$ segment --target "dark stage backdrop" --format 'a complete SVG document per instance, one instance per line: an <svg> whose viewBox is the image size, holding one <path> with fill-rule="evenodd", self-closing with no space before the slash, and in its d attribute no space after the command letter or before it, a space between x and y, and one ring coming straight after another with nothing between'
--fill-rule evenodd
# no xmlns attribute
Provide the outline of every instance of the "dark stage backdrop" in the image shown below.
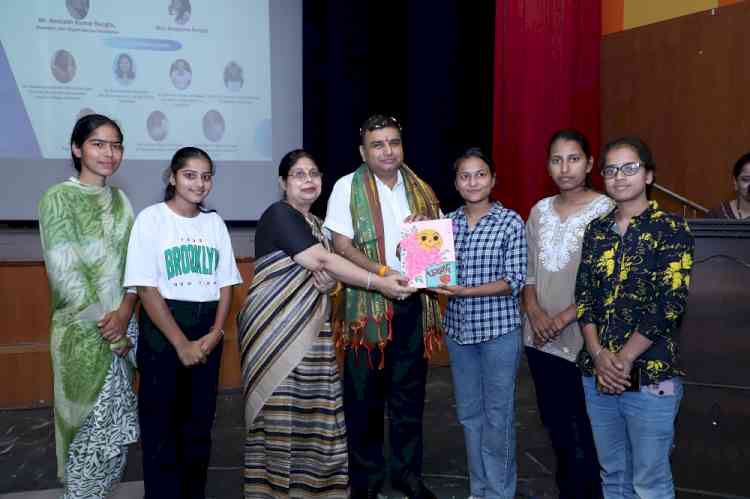
<svg viewBox="0 0 750 499"><path fill-rule="evenodd" d="M489 155L492 143L492 77L495 2L489 0L460 2L455 0L354 2L350 0L304 1L303 47L304 147L316 157L324 171L324 193L314 211L322 215L331 188L336 179L354 170L361 162L358 151L360 123L370 114L381 113L395 116L402 123L406 163L432 186L441 201L444 212L455 209L461 201L453 186L452 162L468 146L479 146Z"/></svg>

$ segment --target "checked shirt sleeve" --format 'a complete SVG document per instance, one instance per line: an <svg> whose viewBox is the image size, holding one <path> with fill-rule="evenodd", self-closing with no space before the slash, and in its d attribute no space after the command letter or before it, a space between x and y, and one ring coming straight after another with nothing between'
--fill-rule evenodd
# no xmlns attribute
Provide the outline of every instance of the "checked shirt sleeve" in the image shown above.
<svg viewBox="0 0 750 499"><path fill-rule="evenodd" d="M525 283L527 268L527 245L524 227L522 220L517 214L512 221L508 224L508 234L504 265L500 277L508 283L511 289L511 296L518 297Z"/></svg>

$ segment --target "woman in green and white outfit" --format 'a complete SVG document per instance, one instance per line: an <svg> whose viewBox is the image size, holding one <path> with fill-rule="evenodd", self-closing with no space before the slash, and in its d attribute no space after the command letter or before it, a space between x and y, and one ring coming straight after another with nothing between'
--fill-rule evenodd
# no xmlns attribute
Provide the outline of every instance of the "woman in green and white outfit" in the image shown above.
<svg viewBox="0 0 750 499"><path fill-rule="evenodd" d="M132 367L127 355L135 343L137 328L131 317L138 295L124 291L122 282L129 236L134 217L130 203L122 191L106 184L107 179L118 170L123 154L123 136L118 124L105 116L94 114L78 119L71 136L71 156L78 175L50 188L39 202L39 223L45 262L52 296L51 349L54 377L55 426L58 475L64 485L64 498L104 498L121 479L127 459L127 445L138 440L136 400L132 388Z"/></svg>

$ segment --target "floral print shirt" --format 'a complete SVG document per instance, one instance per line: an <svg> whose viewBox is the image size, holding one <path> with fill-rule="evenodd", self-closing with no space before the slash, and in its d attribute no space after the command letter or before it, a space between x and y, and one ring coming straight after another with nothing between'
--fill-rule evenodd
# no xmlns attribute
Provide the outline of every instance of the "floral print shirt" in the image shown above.
<svg viewBox="0 0 750 499"><path fill-rule="evenodd" d="M644 212L632 219L623 237L619 234L615 220L616 210L591 222L585 232L582 250L582 259L577 274L575 294L580 327L590 324L596 325L601 345L613 352L619 352L633 333L638 332L653 342L652 346L635 361L633 368L640 369L642 384L647 385L685 374L679 365L678 329L686 307L694 247L693 238L684 219L659 209L657 203L652 201ZM593 360L585 348L579 353L578 363L584 375L590 376L593 372Z"/></svg>

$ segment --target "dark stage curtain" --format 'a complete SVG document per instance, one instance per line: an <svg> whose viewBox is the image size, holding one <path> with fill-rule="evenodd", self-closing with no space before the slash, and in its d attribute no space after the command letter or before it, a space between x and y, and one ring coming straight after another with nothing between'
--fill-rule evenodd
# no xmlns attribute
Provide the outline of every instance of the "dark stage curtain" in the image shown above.
<svg viewBox="0 0 750 499"><path fill-rule="evenodd" d="M599 82L601 27L600 0L497 0L495 22L493 142L492 151L498 174L495 196L506 205L515 209L525 218L532 205L542 197L557 192L546 171L547 142L551 134L559 128L574 127L582 131L590 140L596 161L598 157L600 137L600 105Z"/></svg>
<svg viewBox="0 0 750 499"><path fill-rule="evenodd" d="M406 163L433 186L446 212L458 207L460 199L453 187L452 161L468 146L479 146L489 153L492 142L492 76L495 2L490 0L478 1L435 0L429 1L392 1L310 0L303 3L303 49L304 147L316 157L324 171L324 193L314 211L321 214L335 180L352 171L360 164L358 149L360 124L369 114L380 113L393 115L402 123Z"/></svg>

